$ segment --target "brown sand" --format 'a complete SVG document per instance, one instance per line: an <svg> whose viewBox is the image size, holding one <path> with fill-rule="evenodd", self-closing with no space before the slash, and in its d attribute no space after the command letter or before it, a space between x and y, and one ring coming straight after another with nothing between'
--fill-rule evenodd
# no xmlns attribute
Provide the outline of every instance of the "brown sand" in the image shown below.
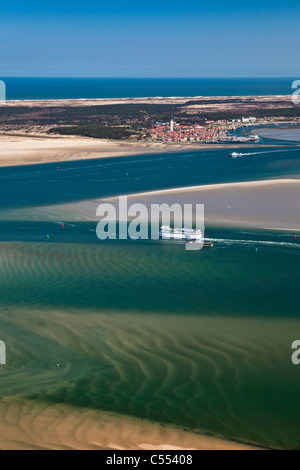
<svg viewBox="0 0 300 470"><path fill-rule="evenodd" d="M300 231L300 179L279 179L272 180L200 186L128 195L128 204L139 203L145 204L150 214L150 204L174 203L189 204L205 204L205 226L225 226L272 229L281 230ZM96 210L99 204L109 201L117 207L118 201L117 197L112 198L89 200L55 206L49 206L17 210L1 211L0 218L4 220L30 220L69 221L97 221Z"/></svg>
<svg viewBox="0 0 300 470"><path fill-rule="evenodd" d="M207 225L253 227L260 228L290 230L300 231L300 179L281 179L277 180L211 185L177 189L166 191L148 193L141 195L130 196L129 202L138 201L148 204L166 202L170 204L177 202L184 204L196 203L205 205L205 221Z"/></svg>
<svg viewBox="0 0 300 470"><path fill-rule="evenodd" d="M57 450L70 450L74 449L95 450L184 450L257 450L257 448L244 444L189 432L175 427L164 426L133 418L121 416L107 412L88 410L84 408L76 408L62 404L37 404L17 397L3 399L0 403L0 450L40 450L44 449Z"/></svg>
<svg viewBox="0 0 300 470"><path fill-rule="evenodd" d="M189 143L163 143L149 142L101 140L88 138L67 137L53 138L44 137L38 134L34 137L29 138L25 136L20 136L4 134L0 136L0 166L8 166L34 164L87 159L101 158L154 153L177 152L204 149L236 149L236 144L211 144ZM252 148L248 145L244 144L237 147L241 148ZM266 145L257 145L257 147L269 147Z"/></svg>
<svg viewBox="0 0 300 470"><path fill-rule="evenodd" d="M0 432L2 449L111 449L188 450L192 449L207 450L245 450L256 448L238 443L192 433L182 430L114 414L60 405L33 403L19 397L3 398L0 404ZM142 202L149 206L152 203L173 202L205 204L206 216L206 224L225 225L235 225L295 230L300 230L299 218L300 204L300 180L290 179L193 187L131 195L128 203ZM59 139L26 139L6 136L1 138L0 162L1 166L90 158L148 153L153 152L178 151L202 147L198 145L141 143L113 142L84 139L63 138ZM94 200L59 206L34 209L36 214L40 213L44 218L63 217L82 220L95 219L96 207L104 200ZM210 145L204 148L221 148L221 146ZM116 198L106 200L115 202ZM26 217L26 209L22 217Z"/></svg>
<svg viewBox="0 0 300 470"><path fill-rule="evenodd" d="M57 99L35 100L7 100L3 106L8 107L74 107L110 105L122 104L120 105L133 104L158 104L183 105L185 109L201 109L215 111L236 110L237 99L240 112L251 109L264 108L284 108L292 106L290 95L272 95L268 96L222 96L174 97L152 97L130 98L110 98L88 99ZM200 100L202 103L194 103ZM194 104L190 104L191 100Z"/></svg>
<svg viewBox="0 0 300 470"><path fill-rule="evenodd" d="M268 128L256 129L255 132L259 137L281 141L300 142L300 128L295 126L291 127L292 126L286 126L284 127Z"/></svg>

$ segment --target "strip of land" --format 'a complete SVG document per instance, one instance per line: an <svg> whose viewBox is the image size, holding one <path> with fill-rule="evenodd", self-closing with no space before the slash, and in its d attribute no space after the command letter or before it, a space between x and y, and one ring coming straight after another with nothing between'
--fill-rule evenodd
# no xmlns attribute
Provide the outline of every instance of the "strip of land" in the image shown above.
<svg viewBox="0 0 300 470"><path fill-rule="evenodd" d="M298 127L282 127L280 128L268 128L256 129L254 133L261 137L276 140L289 141L296 142L300 142L300 128Z"/></svg>
<svg viewBox="0 0 300 470"><path fill-rule="evenodd" d="M55 99L33 100L7 100L3 106L14 107L64 107L77 106L75 107L92 106L129 105L132 104L139 105L143 104L168 105L183 105L191 107L202 107L206 109L215 109L216 105L226 110L235 108L237 100L244 109L255 108L264 105L265 107L280 108L293 105L291 95L265 95L263 96L224 96L220 97L211 96L175 97L152 97L130 98L109 98L87 99Z"/></svg>
<svg viewBox="0 0 300 470"><path fill-rule="evenodd" d="M91 450L225 450L260 450L253 446L185 431L179 428L166 426L106 412L88 410L84 408L76 408L62 404L51 405L37 404L17 398L4 398L0 404L0 427L1 439L0 448L8 450L70 450L74 449Z"/></svg>
<svg viewBox="0 0 300 470"><path fill-rule="evenodd" d="M258 228L294 231L300 231L300 176L293 179L286 179L254 181L240 183L218 184L181 188L128 195L128 204L141 203L145 204L150 215L151 204L159 204L166 203L170 205L175 203L186 204L205 204L205 226ZM96 210L99 204L109 202L118 207L118 197L107 198L83 201L55 206L22 209L21 213L15 210L1 211L1 218L10 219L30 219L34 216L35 220L64 221L97 221Z"/></svg>
<svg viewBox="0 0 300 470"><path fill-rule="evenodd" d="M205 204L205 221L206 225L214 226L249 227L272 229L293 230L300 231L299 217L300 213L300 179L279 179L275 180L253 181L240 183L218 184L152 192L129 196L129 203L138 202L144 202L148 207L152 204L165 202L169 204L177 203L184 204Z"/></svg>
<svg viewBox="0 0 300 470"><path fill-rule="evenodd" d="M10 166L68 161L101 158L148 154L152 153L181 152L204 149L220 149L225 148L232 149L236 149L236 145L220 144L176 143L161 143L141 141L125 141L101 140L88 138L64 137L57 138L42 137L38 135L31 137L4 135L0 135L0 166ZM251 146L243 144L238 146L240 148L251 148ZM256 147L270 147L267 145L256 145Z"/></svg>
<svg viewBox="0 0 300 470"><path fill-rule="evenodd" d="M201 126L205 129L236 129L250 123L250 117L255 117L256 124L261 125L282 122L287 124L300 122L300 108L292 104L291 96L205 97L174 97L98 99L21 100L8 101L0 106L0 166L33 164L96 158L154 153L185 151L196 149L237 148L237 143L222 145L223 139L200 139L199 143L192 136L168 142L151 133L156 122L168 122L173 118L182 126ZM238 148L248 148L249 144L238 141ZM222 143L215 143L218 140Z"/></svg>

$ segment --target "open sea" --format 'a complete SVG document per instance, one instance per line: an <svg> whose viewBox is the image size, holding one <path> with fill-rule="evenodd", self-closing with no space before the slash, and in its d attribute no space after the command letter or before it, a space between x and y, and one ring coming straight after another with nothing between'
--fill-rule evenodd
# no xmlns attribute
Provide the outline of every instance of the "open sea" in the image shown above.
<svg viewBox="0 0 300 470"><path fill-rule="evenodd" d="M300 371L291 361L291 343L300 337L299 287L300 265L300 244L294 233L208 227L206 236L215 240L215 248L186 253L181 243L150 241L100 241L95 237L96 222L76 220L69 214L63 221L58 210L60 204L99 197L175 187L300 176L300 148L252 148L248 156L234 160L228 158L228 150L203 150L184 153L149 155L4 168L0 168L0 338L7 344L7 365L0 367L0 405L9 397L19 397L29 403L59 403L89 409L104 410L190 430L276 449L299 449L300 419L299 387ZM44 205L51 206L51 216L45 216Z"/></svg>
<svg viewBox="0 0 300 470"><path fill-rule="evenodd" d="M214 78L150 78L32 78L20 78L0 77L6 84L7 100L40 99L52 99L109 98L144 97L217 96L292 95L292 82L300 77L288 78L228 78L224 79Z"/></svg>

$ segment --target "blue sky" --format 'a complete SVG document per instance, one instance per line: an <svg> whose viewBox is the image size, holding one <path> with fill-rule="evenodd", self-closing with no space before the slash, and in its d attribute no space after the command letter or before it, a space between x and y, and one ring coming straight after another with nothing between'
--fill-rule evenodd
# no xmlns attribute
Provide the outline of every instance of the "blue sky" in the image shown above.
<svg viewBox="0 0 300 470"><path fill-rule="evenodd" d="M299 22L300 6L297 2L255 1L248 2L234 1L162 1L153 0L145 4L141 1L51 1L20 1L0 2L0 76L115 77L300 77L299 48L300 33Z"/></svg>

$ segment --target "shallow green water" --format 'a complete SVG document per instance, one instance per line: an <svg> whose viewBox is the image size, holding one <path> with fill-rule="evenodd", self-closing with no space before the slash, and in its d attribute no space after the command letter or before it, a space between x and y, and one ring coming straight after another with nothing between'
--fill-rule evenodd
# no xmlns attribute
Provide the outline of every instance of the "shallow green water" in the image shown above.
<svg viewBox="0 0 300 470"><path fill-rule="evenodd" d="M291 343L300 336L297 277L298 279L300 246L280 239L277 244L261 243L259 252L255 253L253 241L244 235L244 243L235 244L229 241L227 231L227 240L219 238L214 248L195 253L187 253L181 244L150 242L100 243L2 243L0 247L0 262L1 334L7 345L7 366L1 369L1 397L21 394L33 400L49 401L114 411L164 423L176 424L190 429L277 448L298 448L298 436L300 429L300 406L297 398L300 381L300 370L291 363Z"/></svg>
<svg viewBox="0 0 300 470"><path fill-rule="evenodd" d="M299 149L258 151L236 162L229 159L227 149L221 150L79 162L40 166L0 169L0 337L7 345L7 365L0 367L0 403L5 407L5 397L21 395L29 400L60 403L112 411L274 448L299 448L300 408L298 397L300 382L300 368L291 363L291 343L300 337L299 292L298 288L300 245L292 233L208 229L206 235L215 240L214 248L188 253L182 244L167 242L100 242L95 236L95 223L75 221L69 216L62 231L58 211L37 207L81 199L175 186L292 176L299 175Z"/></svg>
<svg viewBox="0 0 300 470"><path fill-rule="evenodd" d="M184 244L157 242L117 242L88 244L74 243L1 243L0 248L0 298L3 305L65 308L72 307L130 311L178 313L236 315L299 316L297 280L299 273L300 245L279 241L273 244L246 240L232 244L225 239L216 239L214 249L204 249L197 253L184 251ZM259 252L255 253L255 246L259 246Z"/></svg>

